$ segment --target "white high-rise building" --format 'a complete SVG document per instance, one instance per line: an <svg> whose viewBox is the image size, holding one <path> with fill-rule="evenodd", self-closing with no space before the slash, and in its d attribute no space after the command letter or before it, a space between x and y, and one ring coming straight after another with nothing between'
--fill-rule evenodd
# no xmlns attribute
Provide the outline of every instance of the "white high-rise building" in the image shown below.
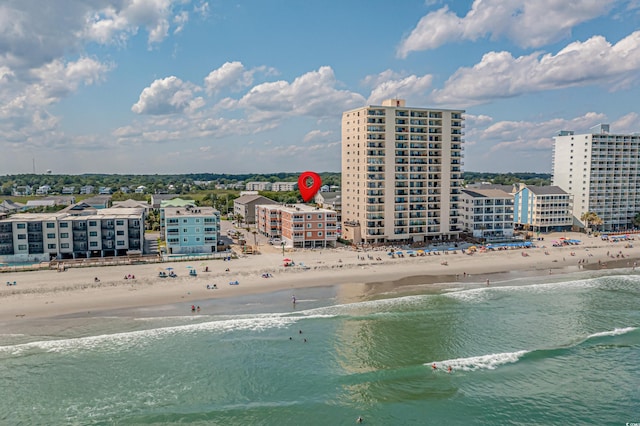
<svg viewBox="0 0 640 426"><path fill-rule="evenodd" d="M575 135L573 131L562 131L555 138L553 172L553 183L573 195L573 215L578 221L585 212L594 212L604 221L600 228L607 231L625 230L634 227L633 219L640 210L640 134L609 134L609 125L602 124L590 129L591 133Z"/></svg>
<svg viewBox="0 0 640 426"><path fill-rule="evenodd" d="M385 100L380 106L368 106L344 112L342 118L342 207L343 237L356 243L417 242L434 239L456 239L462 230L460 195L462 183L464 111L409 107L400 99Z"/></svg>

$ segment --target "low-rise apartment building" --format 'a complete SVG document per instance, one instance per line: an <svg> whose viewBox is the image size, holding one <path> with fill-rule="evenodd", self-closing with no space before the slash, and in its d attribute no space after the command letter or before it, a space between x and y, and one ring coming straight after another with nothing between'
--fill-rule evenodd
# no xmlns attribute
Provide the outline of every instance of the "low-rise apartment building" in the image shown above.
<svg viewBox="0 0 640 426"><path fill-rule="evenodd" d="M474 237L490 240L494 240L509 239L513 237L514 225L513 221L514 199L513 195L504 191L497 189L474 189L466 188L461 191L461 197L463 208L463 225L466 231L472 233Z"/></svg>
<svg viewBox="0 0 640 426"><path fill-rule="evenodd" d="M0 259L5 262L37 262L48 261L53 258L62 259L121 256L134 253L141 254L144 246L144 209L89 209L76 212L70 209L59 213L23 214L16 214L0 221Z"/></svg>
<svg viewBox="0 0 640 426"><path fill-rule="evenodd" d="M272 183L270 182L247 182L245 186L245 189L251 191L268 191L272 190Z"/></svg>
<svg viewBox="0 0 640 426"><path fill-rule="evenodd" d="M256 227L261 234L273 238L281 238L286 247L312 248L317 247L335 247L337 240L337 216L335 211L319 208L304 204L296 204L292 205L256 205Z"/></svg>
<svg viewBox="0 0 640 426"><path fill-rule="evenodd" d="M527 227L534 231L542 232L561 231L570 230L573 224L573 220L572 205L573 197L558 186L532 186L522 185L518 191L514 194L514 223L523 227Z"/></svg>
<svg viewBox="0 0 640 426"><path fill-rule="evenodd" d="M220 235L220 212L212 207L198 207L190 205L182 207L161 207L161 228L164 233L167 254L203 254L216 252Z"/></svg>
<svg viewBox="0 0 640 426"><path fill-rule="evenodd" d="M298 185L297 182L274 182L272 185L271 190L277 192L283 192L294 191L298 189Z"/></svg>

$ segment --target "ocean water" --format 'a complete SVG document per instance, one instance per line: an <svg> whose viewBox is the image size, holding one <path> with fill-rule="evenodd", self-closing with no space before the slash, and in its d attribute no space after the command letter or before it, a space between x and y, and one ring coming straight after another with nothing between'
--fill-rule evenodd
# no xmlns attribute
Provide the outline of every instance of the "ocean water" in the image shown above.
<svg viewBox="0 0 640 426"><path fill-rule="evenodd" d="M203 302L200 313L192 314L187 306L170 306L104 313L99 316L72 316L32 323L22 331L0 332L0 425L352 425L360 415L366 425L498 425L507 424L538 425L571 424L621 425L640 421L640 276L628 271L609 271L605 276L592 271L568 275L493 280L490 288L474 282L435 292L430 284L358 297L344 287L334 286L296 290L297 305L291 306L291 292Z"/></svg>

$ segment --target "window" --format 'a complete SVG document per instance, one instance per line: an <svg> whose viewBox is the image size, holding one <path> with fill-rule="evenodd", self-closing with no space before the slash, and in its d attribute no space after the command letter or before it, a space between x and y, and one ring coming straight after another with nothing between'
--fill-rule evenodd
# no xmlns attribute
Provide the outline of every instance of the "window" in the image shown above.
<svg viewBox="0 0 640 426"><path fill-rule="evenodd" d="M67 222L63 222L59 224L59 227L62 228L68 228L68 224L69 225Z"/></svg>
<svg viewBox="0 0 640 426"><path fill-rule="evenodd" d="M57 249L56 248L56 244L48 244L48 249L53 250Z"/></svg>
<svg viewBox="0 0 640 426"><path fill-rule="evenodd" d="M90 237L97 237L97 231L90 231L89 234Z"/></svg>
<svg viewBox="0 0 640 426"><path fill-rule="evenodd" d="M323 235L322 231L320 231L316 234L320 237Z"/></svg>
<svg viewBox="0 0 640 426"><path fill-rule="evenodd" d="M46 228L51 229L55 228L55 223L49 222L51 223L47 223L46 225Z"/></svg>
<svg viewBox="0 0 640 426"><path fill-rule="evenodd" d="M60 236L62 238L68 238L69 236L69 234L67 233L61 233Z"/></svg>
<svg viewBox="0 0 640 426"><path fill-rule="evenodd" d="M55 233L48 233L47 236L48 239L54 239L55 237Z"/></svg>
<svg viewBox="0 0 640 426"><path fill-rule="evenodd" d="M184 243L188 242L188 238L183 238L183 242L186 242Z"/></svg>
<svg viewBox="0 0 640 426"><path fill-rule="evenodd" d="M69 247L69 243L61 243L61 249L68 249Z"/></svg>
<svg viewBox="0 0 640 426"><path fill-rule="evenodd" d="M118 240L117 243L118 246L123 246L125 245L125 241L121 240Z"/></svg>
<svg viewBox="0 0 640 426"><path fill-rule="evenodd" d="M18 250L19 250L23 251L27 249L27 245L21 244L23 245L18 245Z"/></svg>
<svg viewBox="0 0 640 426"><path fill-rule="evenodd" d="M115 233L119 236L124 236L124 230L119 230Z"/></svg>
<svg viewBox="0 0 640 426"><path fill-rule="evenodd" d="M318 219L322 219L322 214L318 214Z"/></svg>
<svg viewBox="0 0 640 426"><path fill-rule="evenodd" d="M24 234L19 234L18 237L18 239L26 239L26 235Z"/></svg>
<svg viewBox="0 0 640 426"><path fill-rule="evenodd" d="M197 233L201 232L200 231L200 228L196 228L195 231Z"/></svg>
<svg viewBox="0 0 640 426"><path fill-rule="evenodd" d="M89 226L93 227L97 226L97 222L95 221L89 221Z"/></svg>
<svg viewBox="0 0 640 426"><path fill-rule="evenodd" d="M196 237L195 241L196 239L196 242L200 242L200 237Z"/></svg>
<svg viewBox="0 0 640 426"><path fill-rule="evenodd" d="M312 227L312 223L307 223L307 228L311 228Z"/></svg>
<svg viewBox="0 0 640 426"><path fill-rule="evenodd" d="M322 228L323 226L323 224L322 223L318 223L318 228Z"/></svg>
<svg viewBox="0 0 640 426"><path fill-rule="evenodd" d="M27 226L23 223L18 223L17 225L17 229L25 229L26 227Z"/></svg>
<svg viewBox="0 0 640 426"><path fill-rule="evenodd" d="M90 247L96 247L98 246L98 242L94 241L93 241L89 243Z"/></svg>
<svg viewBox="0 0 640 426"><path fill-rule="evenodd" d="M188 231L187 227L186 229L185 227L183 230L183 233L187 233Z"/></svg>
<svg viewBox="0 0 640 426"><path fill-rule="evenodd" d="M311 215L309 215L311 214L307 215L307 219L311 219Z"/></svg>
<svg viewBox="0 0 640 426"><path fill-rule="evenodd" d="M117 226L123 226L124 224L124 220L117 220L116 223Z"/></svg>

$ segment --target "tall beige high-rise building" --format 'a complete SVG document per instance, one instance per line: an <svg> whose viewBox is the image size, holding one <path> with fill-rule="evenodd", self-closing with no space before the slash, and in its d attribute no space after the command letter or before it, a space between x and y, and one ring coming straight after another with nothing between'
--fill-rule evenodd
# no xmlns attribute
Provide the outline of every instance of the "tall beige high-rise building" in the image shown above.
<svg viewBox="0 0 640 426"><path fill-rule="evenodd" d="M460 192L462 185L464 110L453 110L407 107L402 99L385 100L380 106L368 106L344 112L342 118L342 205L343 237L356 243L417 242L428 240L457 238L462 230Z"/></svg>

